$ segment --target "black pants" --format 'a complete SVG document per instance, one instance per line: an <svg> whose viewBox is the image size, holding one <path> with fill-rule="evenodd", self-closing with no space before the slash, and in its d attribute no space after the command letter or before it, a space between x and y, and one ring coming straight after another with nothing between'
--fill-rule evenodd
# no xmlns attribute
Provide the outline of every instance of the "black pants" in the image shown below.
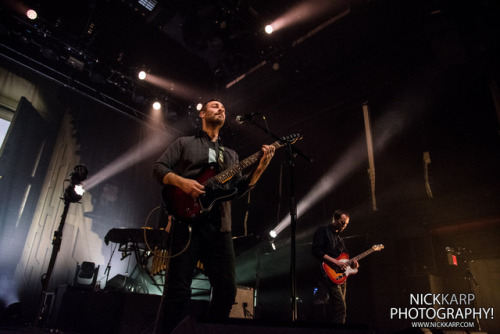
<svg viewBox="0 0 500 334"><path fill-rule="evenodd" d="M191 297L191 285L194 271L198 260L202 261L206 275L209 279L212 288L212 292L209 310L208 319L212 321L222 321L228 319L236 295L235 274L235 257L231 233L227 232L223 233L219 231L220 224L210 222L198 222L193 225L191 241L187 250L179 256L172 258L170 262L164 308L165 331L169 334L175 327L189 312L185 308L186 303ZM177 222L174 227L172 237L172 255L176 254L184 248L188 239L188 231L185 224Z"/></svg>
<svg viewBox="0 0 500 334"><path fill-rule="evenodd" d="M346 281L342 284L338 285L334 283L325 275L324 278L325 285L327 289L328 299L326 306L326 318L327 322L333 323L344 324L346 317Z"/></svg>

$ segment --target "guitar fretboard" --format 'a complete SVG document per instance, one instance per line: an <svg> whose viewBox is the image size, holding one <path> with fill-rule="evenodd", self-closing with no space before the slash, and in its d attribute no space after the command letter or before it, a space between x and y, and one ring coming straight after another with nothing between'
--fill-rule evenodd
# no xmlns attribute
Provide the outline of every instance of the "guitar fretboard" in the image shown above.
<svg viewBox="0 0 500 334"><path fill-rule="evenodd" d="M361 259L374 252L375 250L371 248L371 249L368 250L364 252L349 260L351 263L355 260L357 261Z"/></svg>
<svg viewBox="0 0 500 334"><path fill-rule="evenodd" d="M237 164L212 177L212 181L222 184L229 180L235 175L241 171L255 163L259 159L261 158L263 153L262 151L259 151L241 161ZM277 141L270 145L278 148L285 145L279 143L281 142Z"/></svg>

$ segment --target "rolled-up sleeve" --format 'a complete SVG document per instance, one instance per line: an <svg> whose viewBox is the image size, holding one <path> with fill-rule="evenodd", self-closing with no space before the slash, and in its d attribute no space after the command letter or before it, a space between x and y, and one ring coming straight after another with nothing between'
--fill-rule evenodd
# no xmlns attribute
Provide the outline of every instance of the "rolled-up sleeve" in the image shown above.
<svg viewBox="0 0 500 334"><path fill-rule="evenodd" d="M163 180L166 174L173 172L177 166L179 162L182 150L180 139L176 139L167 149L153 165L153 176L159 183L163 185Z"/></svg>

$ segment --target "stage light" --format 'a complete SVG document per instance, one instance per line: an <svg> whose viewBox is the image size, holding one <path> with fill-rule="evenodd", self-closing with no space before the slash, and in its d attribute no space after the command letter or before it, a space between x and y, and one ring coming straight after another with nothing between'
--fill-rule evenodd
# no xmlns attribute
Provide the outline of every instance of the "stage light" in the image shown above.
<svg viewBox="0 0 500 334"><path fill-rule="evenodd" d="M82 185L75 185L74 188L75 193L80 196L82 196L85 192L85 191Z"/></svg>
<svg viewBox="0 0 500 334"><path fill-rule="evenodd" d="M277 234L276 230L271 230L269 233L272 238L276 238Z"/></svg>
<svg viewBox="0 0 500 334"><path fill-rule="evenodd" d="M88 279L93 277L95 266L96 265L92 262L90 262L84 261L82 264L78 273L78 277L80 278L84 278Z"/></svg>
<svg viewBox="0 0 500 334"><path fill-rule="evenodd" d="M48 263L49 265L46 273L42 275L42 288L37 313L34 321L33 326L37 327L40 321L44 312L46 298L50 281L56 261L62 242L62 237L65 223L69 209L70 204L77 202L81 199L84 192L83 187L80 183L86 179L88 175L88 169L83 165L80 164L75 166L73 171L65 181L69 181L70 185L65 189L63 198L64 202L64 207L59 226L54 232L52 243L53 247L50 259Z"/></svg>
<svg viewBox="0 0 500 334"><path fill-rule="evenodd" d="M275 240L269 240L271 241L266 241L262 246L263 253L264 255L268 255L271 254L277 250L277 247L274 241Z"/></svg>
<svg viewBox="0 0 500 334"><path fill-rule="evenodd" d="M35 10L31 9L29 9L28 11L27 9L26 15L29 19L34 20L37 18L37 12Z"/></svg>
<svg viewBox="0 0 500 334"><path fill-rule="evenodd" d="M100 63L98 59L97 59L93 62L89 63L87 67L88 71L88 74L91 81L99 85L103 85L107 82L106 78L111 74L111 70L104 64Z"/></svg>
<svg viewBox="0 0 500 334"><path fill-rule="evenodd" d="M202 103L198 103L196 107L197 110L200 111L202 109L203 105Z"/></svg>
<svg viewBox="0 0 500 334"><path fill-rule="evenodd" d="M131 93L134 86L132 82L131 81L131 77L126 76L119 72L112 70L111 69L111 73L107 76L106 81L110 84L116 86L122 93L129 92Z"/></svg>
<svg viewBox="0 0 500 334"><path fill-rule="evenodd" d="M147 91L143 89L140 88L143 88L139 86L135 86L132 92L132 96L131 97L133 102L145 106L147 103L148 98L147 97Z"/></svg>
<svg viewBox="0 0 500 334"><path fill-rule="evenodd" d="M91 262L84 261L81 265L78 262L74 277L73 282L74 287L81 288L89 290L93 290L96 286L97 277L99 270L100 265L96 267L95 263Z"/></svg>
<svg viewBox="0 0 500 334"><path fill-rule="evenodd" d="M70 55L66 61L66 64L81 72L83 72L83 71L85 67L85 63L82 61Z"/></svg>
<svg viewBox="0 0 500 334"><path fill-rule="evenodd" d="M159 101L155 101L152 106L153 106L153 109L156 110L160 110L162 106L160 102Z"/></svg>
<svg viewBox="0 0 500 334"><path fill-rule="evenodd" d="M65 190L64 195L64 199L66 202L75 203L80 201L85 191L84 192L83 186L79 185L69 185Z"/></svg>
<svg viewBox="0 0 500 334"><path fill-rule="evenodd" d="M149 11L153 11L153 10L156 6L157 5L157 1L155 0L140 0L137 2Z"/></svg>
<svg viewBox="0 0 500 334"><path fill-rule="evenodd" d="M70 185L65 189L64 194L64 199L66 202L73 203L80 201L85 191L81 183L87 178L88 172L87 168L83 165L76 165L73 171L70 175L69 179Z"/></svg>
<svg viewBox="0 0 500 334"><path fill-rule="evenodd" d="M147 73L146 72L142 70L142 72L141 70L138 74L138 78L141 80L145 80L147 76Z"/></svg>
<svg viewBox="0 0 500 334"><path fill-rule="evenodd" d="M78 185L86 179L88 175L88 170L85 166L80 164L80 165L75 166L74 171L70 174L70 178L69 180L72 186L73 185Z"/></svg>
<svg viewBox="0 0 500 334"><path fill-rule="evenodd" d="M332 15L337 12L344 7L344 6L335 1L321 0L309 0L305 1L301 1L291 7L284 13L275 19L265 28L265 32L269 34L307 22L307 21L312 22L321 18L330 17L329 19L310 31L304 36L300 38L300 41L295 41L292 46L299 43L322 30L327 26L335 22L349 13L349 8L347 8L341 13L334 16Z"/></svg>
<svg viewBox="0 0 500 334"><path fill-rule="evenodd" d="M41 48L40 52L42 56L51 61L58 61L59 59L59 57L56 52L52 49L48 47L44 47L42 48Z"/></svg>

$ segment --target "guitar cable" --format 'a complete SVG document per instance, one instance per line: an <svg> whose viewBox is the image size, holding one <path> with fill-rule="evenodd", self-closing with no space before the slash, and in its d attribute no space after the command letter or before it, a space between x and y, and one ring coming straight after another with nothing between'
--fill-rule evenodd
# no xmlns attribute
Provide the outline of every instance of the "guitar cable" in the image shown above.
<svg viewBox="0 0 500 334"><path fill-rule="evenodd" d="M191 242L192 230L192 228L190 224L188 224L188 229L189 235L188 240L184 248L178 253L174 255L168 256L170 255L163 255L161 251L157 253L157 251L152 249L149 244L147 238L147 229L152 229L148 227L148 223L151 216L156 210L161 209L161 206L157 206L151 210L147 217L143 228L144 232L144 239L147 249L155 256L164 259L170 259L179 256L185 252L188 248ZM172 236L173 236L173 232L172 231L170 238L173 239Z"/></svg>
<svg viewBox="0 0 500 334"><path fill-rule="evenodd" d="M281 203L282 197L282 192L283 174L283 167L284 163L283 161L280 165L279 179L278 190L278 201L277 214L276 219L277 217L277 222L275 223L279 224L280 220Z"/></svg>
<svg viewBox="0 0 500 334"><path fill-rule="evenodd" d="M249 213L251 198L251 189L249 189L248 193L247 202L247 206L244 218L244 236L247 236L248 234L248 227L247 225Z"/></svg>

